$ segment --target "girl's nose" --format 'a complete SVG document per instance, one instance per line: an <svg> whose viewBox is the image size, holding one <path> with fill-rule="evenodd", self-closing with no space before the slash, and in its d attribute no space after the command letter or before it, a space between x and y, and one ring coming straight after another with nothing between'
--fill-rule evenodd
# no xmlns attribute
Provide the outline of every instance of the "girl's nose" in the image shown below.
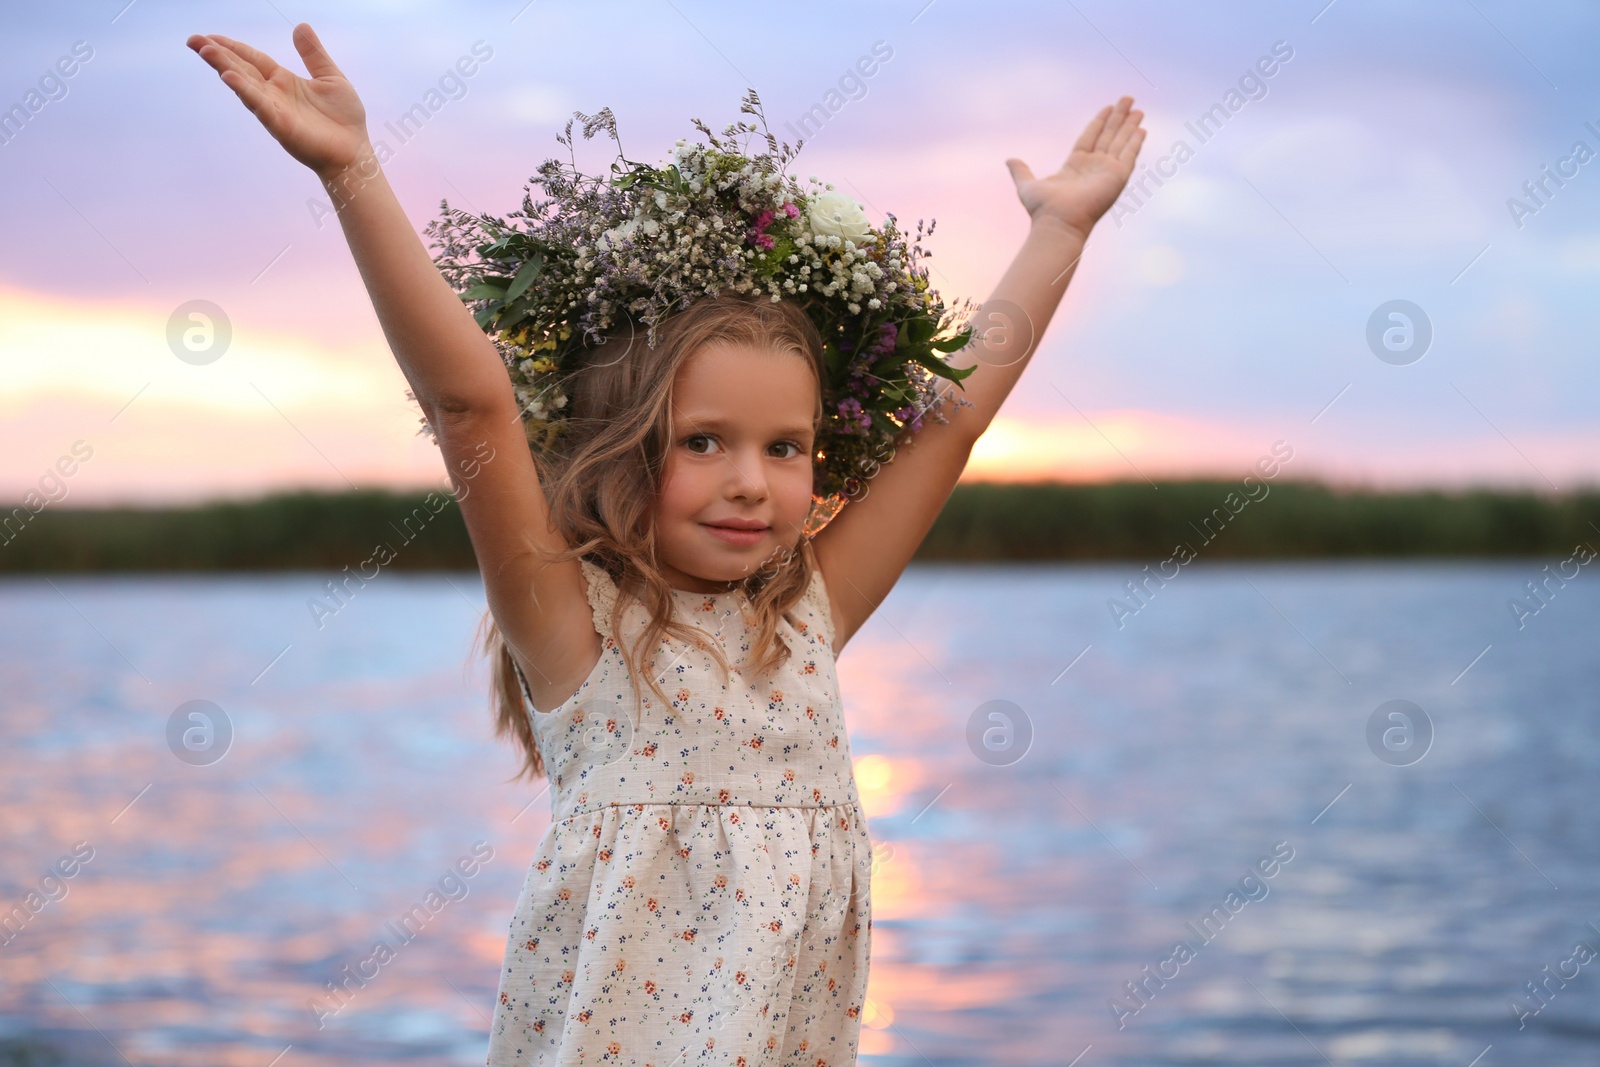
<svg viewBox="0 0 1600 1067"><path fill-rule="evenodd" d="M730 478L732 489L737 495L760 499L766 496L768 489L765 465L760 454L747 454L742 451L729 457L733 469Z"/></svg>

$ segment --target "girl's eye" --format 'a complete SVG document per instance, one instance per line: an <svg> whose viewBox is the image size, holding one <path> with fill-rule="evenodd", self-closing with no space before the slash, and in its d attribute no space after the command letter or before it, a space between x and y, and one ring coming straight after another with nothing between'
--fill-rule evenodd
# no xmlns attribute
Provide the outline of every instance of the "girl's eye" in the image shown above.
<svg viewBox="0 0 1600 1067"><path fill-rule="evenodd" d="M697 446L697 442L706 442L708 445L716 441L713 436L705 434L697 434L684 439L684 445L696 454L703 455L711 454L709 449L703 450ZM787 440L776 443L773 447L786 448L792 451L779 458L790 459L798 455L804 454L804 450L797 442Z"/></svg>

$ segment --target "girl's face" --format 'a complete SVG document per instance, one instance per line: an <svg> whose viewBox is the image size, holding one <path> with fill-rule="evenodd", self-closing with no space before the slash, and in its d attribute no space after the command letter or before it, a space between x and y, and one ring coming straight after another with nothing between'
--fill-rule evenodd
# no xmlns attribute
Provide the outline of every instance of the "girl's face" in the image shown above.
<svg viewBox="0 0 1600 1067"><path fill-rule="evenodd" d="M812 426L819 386L809 361L797 354L722 343L708 346L690 358L678 373L672 405L672 423L661 491L655 504L656 541L664 575L672 587L693 592L722 592L730 582L741 580L783 549L796 546L811 506L814 435ZM727 524L750 526L753 530L731 530Z"/></svg>

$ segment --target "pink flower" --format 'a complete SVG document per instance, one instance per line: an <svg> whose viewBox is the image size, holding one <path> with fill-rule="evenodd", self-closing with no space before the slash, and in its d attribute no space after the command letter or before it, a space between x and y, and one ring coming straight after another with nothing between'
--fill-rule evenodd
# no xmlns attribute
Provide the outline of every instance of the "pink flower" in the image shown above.
<svg viewBox="0 0 1600 1067"><path fill-rule="evenodd" d="M765 208L758 216L753 227L748 234L749 239L760 247L769 250L773 248L776 240L764 232L774 219L774 211Z"/></svg>

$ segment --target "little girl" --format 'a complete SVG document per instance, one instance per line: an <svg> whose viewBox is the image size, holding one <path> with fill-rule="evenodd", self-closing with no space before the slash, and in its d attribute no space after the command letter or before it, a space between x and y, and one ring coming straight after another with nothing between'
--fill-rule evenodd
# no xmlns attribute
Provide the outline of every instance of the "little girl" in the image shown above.
<svg viewBox="0 0 1600 1067"><path fill-rule="evenodd" d="M528 773L550 775L552 823L538 847L511 924L491 1030L487 1064L842 1067L856 1063L869 963L871 846L854 782L834 658L890 591L946 501L972 450L1014 385L1061 298L1091 230L1126 184L1145 133L1129 96L1097 113L1058 172L1038 179L1020 159L1006 161L1032 226L984 311L1007 328L955 354L950 367L970 367L954 417L907 426L902 449L819 531L814 529L813 460L823 458L825 340L797 301L743 292L709 292L666 318L648 340L595 349L570 381L569 443L558 460L534 462L508 365L422 246L379 167L358 97L306 23L292 31L310 81L240 41L198 33L187 41L293 157L313 170L327 187L387 338L457 485L493 619L501 731L521 744Z"/></svg>

